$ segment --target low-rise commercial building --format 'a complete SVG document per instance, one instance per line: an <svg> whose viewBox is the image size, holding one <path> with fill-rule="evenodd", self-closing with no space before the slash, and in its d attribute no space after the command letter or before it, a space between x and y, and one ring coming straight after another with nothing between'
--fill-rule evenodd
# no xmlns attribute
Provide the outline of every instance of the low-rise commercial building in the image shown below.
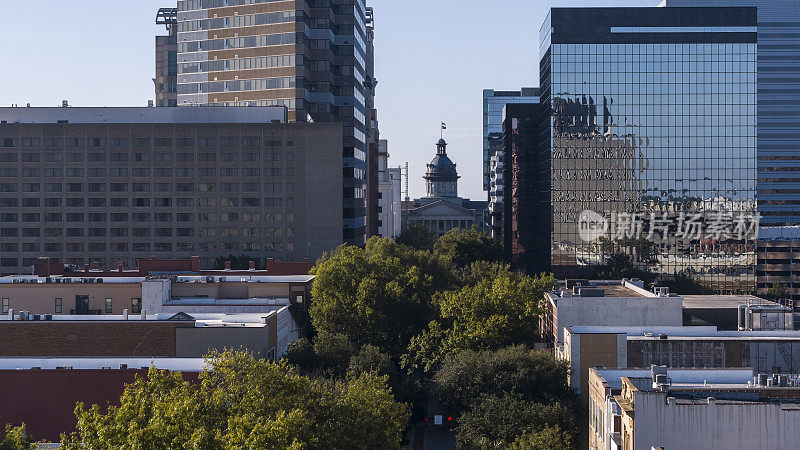
<svg viewBox="0 0 800 450"><path fill-rule="evenodd" d="M76 402L82 402L88 407L96 404L104 408L110 404L118 404L125 385L134 382L136 377L146 376L150 367L173 371L180 371L183 378L191 382L197 382L199 373L205 368L206 362L201 358L111 358L0 358L0 390L3 394L0 403L0 423L25 424L27 434L37 440L59 442L59 434L74 432L77 422L74 412Z"/></svg>
<svg viewBox="0 0 800 450"><path fill-rule="evenodd" d="M262 313L294 303L304 316L314 277L313 275L263 275L264 271L210 271L208 275L175 275L165 274L142 276L117 276L125 273L109 274L99 271L88 270L74 275L68 272L63 275L51 276L16 276L0 277L0 304L3 314L8 314L10 310L27 311L33 314L72 315L122 315L125 310L132 314L149 313Z"/></svg>
<svg viewBox="0 0 800 450"><path fill-rule="evenodd" d="M623 449L668 449L693 448L714 449L749 448L795 449L800 438L800 388L793 379L782 377L753 376L753 371L746 369L711 370L670 369L655 367L651 369L589 369L589 448L598 450Z"/></svg>
<svg viewBox="0 0 800 450"><path fill-rule="evenodd" d="M664 289L660 288L655 292L645 290L641 281L624 279L619 281L568 280L555 291L546 293L542 303L543 311L540 320L540 338L559 347L564 343L564 329L573 326L678 326L682 325L682 302L680 297L671 295Z"/></svg>
<svg viewBox="0 0 800 450"><path fill-rule="evenodd" d="M201 358L213 350L244 349L259 357L276 359L283 355L291 342L300 336L300 328L293 318L288 305L258 314L196 314L176 313L106 316L33 315L23 311L19 314L0 316L0 357L24 358L37 357L55 358L72 357L82 358L107 357Z"/></svg>

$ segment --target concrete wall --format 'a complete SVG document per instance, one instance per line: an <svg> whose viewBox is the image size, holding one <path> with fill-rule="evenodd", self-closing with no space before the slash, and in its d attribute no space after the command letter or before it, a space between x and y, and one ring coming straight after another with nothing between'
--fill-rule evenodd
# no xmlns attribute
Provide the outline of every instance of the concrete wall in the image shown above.
<svg viewBox="0 0 800 450"><path fill-rule="evenodd" d="M633 297L629 298L609 297L571 297L557 299L557 313L554 319L557 329L556 344L562 343L564 338L564 328L571 326L682 326L682 299L678 297Z"/></svg>
<svg viewBox="0 0 800 450"><path fill-rule="evenodd" d="M722 404L688 405L666 404L664 393L644 392L634 392L635 416L633 435L636 449L648 449L656 447L667 449L683 449L698 448L715 450L768 448L772 450L785 449L796 449L800 440L800 408L796 405L762 404L742 404L738 405Z"/></svg>
<svg viewBox="0 0 800 450"><path fill-rule="evenodd" d="M243 349L251 352L258 357L266 357L269 351L273 346L270 340L268 326L259 327L204 327L182 328L176 330L176 357L203 357L212 350L220 350L229 349L236 350Z"/></svg>
<svg viewBox="0 0 800 450"><path fill-rule="evenodd" d="M9 306L17 313L22 310L27 310L34 314L70 314L70 310L75 309L75 297L79 295L89 295L89 310L99 310L101 314L107 314L105 309L105 298L112 298L112 312L108 314L121 315L123 309L131 310L131 298L141 298L141 285L137 283L98 283L89 284L83 283L61 284L43 283L31 284L1 283L0 288L0 298L9 298ZM55 298L62 299L61 313L57 313L55 309Z"/></svg>

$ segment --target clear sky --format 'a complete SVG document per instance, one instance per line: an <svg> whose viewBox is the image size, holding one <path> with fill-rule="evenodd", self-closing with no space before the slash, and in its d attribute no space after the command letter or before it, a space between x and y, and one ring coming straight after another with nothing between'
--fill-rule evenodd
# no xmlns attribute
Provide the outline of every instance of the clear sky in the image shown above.
<svg viewBox="0 0 800 450"><path fill-rule="evenodd" d="M425 165L434 157L440 122L447 122L448 153L457 164L460 175L459 191L462 196L478 199L486 198L482 188L482 89L508 90L538 86L538 32L549 6L654 6L658 0L366 0L375 9L377 104L382 138L389 140L390 164L397 166L409 161L411 197L423 195ZM154 36L165 32L154 23L157 8L175 6L176 1L132 0L30 0L5 5L3 25L0 29L0 53L4 58L0 70L0 105L58 106L64 98L75 106L144 106L153 98Z"/></svg>

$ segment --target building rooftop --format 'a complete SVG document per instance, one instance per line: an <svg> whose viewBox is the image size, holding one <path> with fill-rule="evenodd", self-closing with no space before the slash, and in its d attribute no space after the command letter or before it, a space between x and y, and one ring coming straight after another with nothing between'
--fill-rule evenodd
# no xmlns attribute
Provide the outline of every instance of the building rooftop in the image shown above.
<svg viewBox="0 0 800 450"><path fill-rule="evenodd" d="M180 312L176 313L140 314L130 314L126 317L122 315L63 315L37 314L39 321L31 317L27 320L22 320L20 314L14 314L13 322L20 324L36 324L60 322L126 322L135 323L144 321L153 322L182 322L193 323L195 327L265 327L265 319L288 306L288 299L286 304L275 304L260 313L196 313L188 314ZM0 316L0 322L11 322L9 314Z"/></svg>
<svg viewBox="0 0 800 450"><path fill-rule="evenodd" d="M154 367L174 371L199 372L208 366L203 358L82 358L78 357L58 358L6 358L0 357L0 370L26 370L37 368L44 370L49 369L70 368L74 370L97 369L109 368L114 369L126 368L137 369Z"/></svg>
<svg viewBox="0 0 800 450"><path fill-rule="evenodd" d="M655 293L646 290L642 287L642 283L635 280L580 280L570 279L560 283L555 293L550 293L551 298L570 297L598 298L600 297L615 298L656 297Z"/></svg>
<svg viewBox="0 0 800 450"><path fill-rule="evenodd" d="M753 381L753 370L749 368L742 369L668 369L668 375L672 381L672 385L697 386L719 385L747 387L747 383ZM623 384L622 378L651 380L651 369L638 369L624 368L616 369L594 368L593 370L600 376L611 389L621 389Z"/></svg>
<svg viewBox="0 0 800 450"><path fill-rule="evenodd" d="M215 275L177 275L165 274L161 275L155 274L145 277L136 277L132 276L124 277L92 276L91 272L80 276L57 276L43 277L32 275L13 275L0 277L0 284L78 284L83 283L94 284L117 283L140 283L144 281L171 281L175 283L209 283L232 282L259 283L307 283L314 279L314 275L249 275L233 272L229 275L222 271Z"/></svg>
<svg viewBox="0 0 800 450"><path fill-rule="evenodd" d="M684 309L735 309L742 305L779 306L779 304L765 299L750 295L681 295Z"/></svg>
<svg viewBox="0 0 800 450"><path fill-rule="evenodd" d="M284 124L287 120L287 111L285 107L279 106L257 107L195 107L188 106L177 108L131 107L0 107L0 121L10 123L67 123L90 124L115 123L176 124L206 123L225 124L246 124L280 122Z"/></svg>

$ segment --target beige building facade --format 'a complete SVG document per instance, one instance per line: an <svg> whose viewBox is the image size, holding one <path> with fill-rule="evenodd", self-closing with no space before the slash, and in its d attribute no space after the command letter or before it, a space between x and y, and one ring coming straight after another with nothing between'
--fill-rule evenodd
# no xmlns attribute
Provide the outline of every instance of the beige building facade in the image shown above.
<svg viewBox="0 0 800 450"><path fill-rule="evenodd" d="M199 254L202 267L211 267L216 256L247 255L254 261L315 259L342 243L343 174L341 164L342 125L334 123L285 123L285 108L185 108L0 108L0 274L27 274L37 257L46 256L56 261L80 266L95 262L103 268L121 262L127 267L135 267L137 260L152 257L188 258Z"/></svg>

